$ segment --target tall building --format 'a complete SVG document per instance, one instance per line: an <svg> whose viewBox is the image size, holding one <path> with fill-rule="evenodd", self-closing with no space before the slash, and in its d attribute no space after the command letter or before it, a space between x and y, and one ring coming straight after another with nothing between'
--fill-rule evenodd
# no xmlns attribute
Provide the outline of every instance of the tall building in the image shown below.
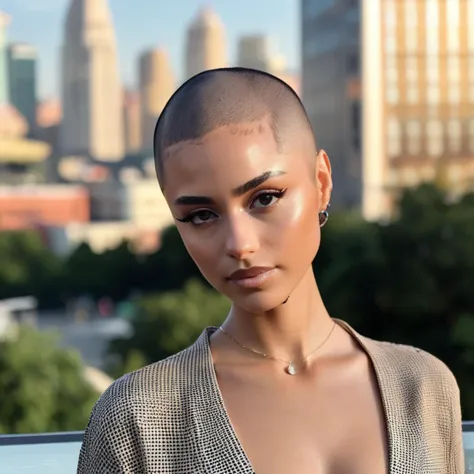
<svg viewBox="0 0 474 474"><path fill-rule="evenodd" d="M206 70L223 67L227 67L227 45L224 25L218 15L212 10L208 8L203 8L199 12L188 28L186 41L185 68L186 79Z"/></svg>
<svg viewBox="0 0 474 474"><path fill-rule="evenodd" d="M274 54L270 37L262 34L254 34L240 37L238 42L237 63L238 66L261 70L278 76L285 72L285 62L282 56Z"/></svg>
<svg viewBox="0 0 474 474"><path fill-rule="evenodd" d="M461 192L474 184L474 1L469 0L327 0L303 0L302 9L303 41L303 98L321 147L327 148L332 157L335 186L334 200L338 205L361 207L365 218L377 219L392 214L394 200L402 188L435 179L441 169L449 186L455 192Z"/></svg>
<svg viewBox="0 0 474 474"><path fill-rule="evenodd" d="M16 43L8 45L7 55L9 95L10 102L23 116L27 121L29 126L29 130L33 133L36 127L36 111L37 103L36 89L37 51L32 45L21 43Z"/></svg>
<svg viewBox="0 0 474 474"><path fill-rule="evenodd" d="M62 57L62 91L63 119L61 131L62 154L86 155L98 161L120 161L124 156L124 137L122 107L122 89L119 71L117 46L111 14L106 0L71 0L65 23Z"/></svg>
<svg viewBox="0 0 474 474"><path fill-rule="evenodd" d="M10 22L10 16L0 10L0 104L8 103L8 78L7 65L6 48L6 44L7 28Z"/></svg>
<svg viewBox="0 0 474 474"><path fill-rule="evenodd" d="M167 102L175 90L175 81L167 52L162 49L154 49L145 52L140 56L139 63L139 78L140 92L141 114L141 137L143 150L150 152L153 150L153 135L156 122Z"/></svg>
<svg viewBox="0 0 474 474"><path fill-rule="evenodd" d="M124 128L125 148L127 156L139 153L142 149L141 128L141 110L139 93L133 92L134 91L124 90L123 108Z"/></svg>
<svg viewBox="0 0 474 474"><path fill-rule="evenodd" d="M251 68L270 72L271 64L270 65L271 57L270 39L268 36L260 34L253 35L246 35L239 38L238 45L238 54L237 66Z"/></svg>
<svg viewBox="0 0 474 474"><path fill-rule="evenodd" d="M360 56L359 47L360 10L358 1L318 0L303 0L301 13L302 29L302 98L314 129L319 147L324 147L332 161L334 188L332 199L332 207L359 207L362 195L361 182L361 161L359 113L360 107L359 83L360 79L359 60Z"/></svg>

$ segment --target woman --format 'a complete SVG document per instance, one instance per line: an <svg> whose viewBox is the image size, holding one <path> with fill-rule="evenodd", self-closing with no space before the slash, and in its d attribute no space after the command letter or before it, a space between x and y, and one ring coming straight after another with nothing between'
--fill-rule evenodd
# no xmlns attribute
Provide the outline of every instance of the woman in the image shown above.
<svg viewBox="0 0 474 474"><path fill-rule="evenodd" d="M320 244L320 227L325 224L332 187L330 162L324 150L318 152L305 110L295 93L287 85L266 73L238 68L207 71L191 79L172 96L160 118L155 131L155 157L158 179L187 249L209 283L233 302L230 312L220 328L206 328L191 348L119 379L103 394L93 410L80 455L78 473L148 473L179 474L189 473L327 474L459 474L464 472L459 394L454 376L440 360L415 348L374 341L360 335L344 322L330 317L321 299L311 265Z"/></svg>

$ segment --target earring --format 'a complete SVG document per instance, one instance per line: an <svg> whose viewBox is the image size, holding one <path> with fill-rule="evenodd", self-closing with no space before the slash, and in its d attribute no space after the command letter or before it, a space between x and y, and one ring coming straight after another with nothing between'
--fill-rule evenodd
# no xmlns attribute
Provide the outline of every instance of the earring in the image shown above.
<svg viewBox="0 0 474 474"><path fill-rule="evenodd" d="M320 227L323 227L327 222L329 218L329 213L327 209L329 209L330 205L329 202L326 209L326 210L320 212L319 215L319 219Z"/></svg>

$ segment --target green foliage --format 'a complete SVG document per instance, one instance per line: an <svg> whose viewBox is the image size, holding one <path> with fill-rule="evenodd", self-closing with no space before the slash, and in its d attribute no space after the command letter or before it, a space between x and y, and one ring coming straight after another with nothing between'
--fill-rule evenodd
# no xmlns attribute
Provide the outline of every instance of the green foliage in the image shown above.
<svg viewBox="0 0 474 474"><path fill-rule="evenodd" d="M415 345L439 357L454 371L460 385L465 418L474 419L474 283L474 200L472 196L450 203L443 192L431 185L424 185L417 189L407 190L401 198L398 219L388 224L373 225L361 221L353 221L348 225L341 224L341 217L325 227L322 248L314 264L324 301L332 315L349 321L363 334L376 339Z"/></svg>
<svg viewBox="0 0 474 474"><path fill-rule="evenodd" d="M53 291L51 283L55 282L61 272L61 261L45 248L40 236L36 232L0 232L0 299L34 294L40 297L45 297Z"/></svg>
<svg viewBox="0 0 474 474"><path fill-rule="evenodd" d="M185 286L183 290L148 296L138 301L138 315L133 322L133 336L128 339L118 339L111 344L111 352L121 357L121 363L125 365L123 372L136 368L138 356L134 355L134 364L130 358L134 350L143 353L145 363L157 361L178 352L192 344L198 337L205 326L219 325L225 318L230 308L229 301L214 290L207 287L199 281L191 280Z"/></svg>
<svg viewBox="0 0 474 474"><path fill-rule="evenodd" d="M86 424L92 407L98 396L86 382L82 374L83 368L79 355L72 351L60 348L52 335L38 332L29 327L21 327L17 335L0 341L0 433L9 434L77 430L83 429Z"/></svg>

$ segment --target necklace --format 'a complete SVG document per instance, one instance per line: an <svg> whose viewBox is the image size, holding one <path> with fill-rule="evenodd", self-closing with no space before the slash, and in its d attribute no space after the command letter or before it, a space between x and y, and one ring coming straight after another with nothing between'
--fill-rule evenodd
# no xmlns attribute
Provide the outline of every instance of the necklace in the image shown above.
<svg viewBox="0 0 474 474"><path fill-rule="evenodd" d="M295 361L289 361L274 357L262 352L258 351L247 346L241 343L232 336L220 326L219 328L227 337L240 346L245 349L263 357L276 361L283 362L287 364L286 371L289 375L296 375L296 370L295 363L304 361L307 359L318 350L324 346L324 345L329 339L336 325L335 321L333 325L327 336L322 342L321 344L314 349L308 354L304 357Z"/></svg>

